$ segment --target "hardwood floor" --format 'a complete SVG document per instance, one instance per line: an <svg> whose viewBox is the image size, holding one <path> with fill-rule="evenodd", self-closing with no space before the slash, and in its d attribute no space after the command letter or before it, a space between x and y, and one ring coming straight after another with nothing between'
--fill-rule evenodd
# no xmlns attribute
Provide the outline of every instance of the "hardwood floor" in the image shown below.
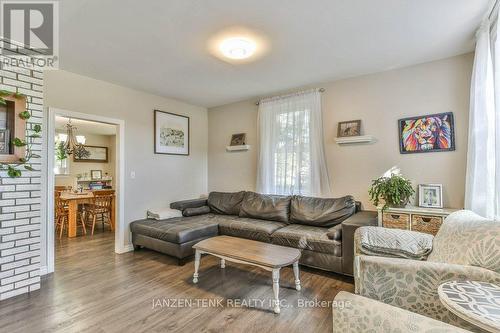
<svg viewBox="0 0 500 333"><path fill-rule="evenodd" d="M292 267L282 269L280 295L283 301L281 314L275 315L272 311L272 280L269 272L253 267L226 262L226 269L220 269L218 260L210 256L202 256L199 281L197 285L192 284L193 264L192 260L181 268L173 258L145 249L120 255L114 254L113 233L103 232L94 235L56 241L56 272L42 279L42 290L0 302L0 332L242 332L332 332L331 304L319 305L313 301L332 301L337 293L342 290L353 292L352 279L339 275L301 267L302 290L298 293L294 288ZM304 300L312 301L308 307L299 307ZM248 303L237 305L237 300Z"/></svg>

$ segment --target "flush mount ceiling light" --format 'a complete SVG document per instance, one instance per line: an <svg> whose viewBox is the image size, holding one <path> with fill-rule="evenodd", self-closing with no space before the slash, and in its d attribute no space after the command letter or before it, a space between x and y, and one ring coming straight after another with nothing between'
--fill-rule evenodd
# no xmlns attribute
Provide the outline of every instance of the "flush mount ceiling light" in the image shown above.
<svg viewBox="0 0 500 333"><path fill-rule="evenodd" d="M263 32L245 27L239 26L230 26L213 34L207 41L207 51L213 56L226 63L233 65L245 65L256 61L260 59L268 53L270 49L270 42Z"/></svg>
<svg viewBox="0 0 500 333"><path fill-rule="evenodd" d="M223 40L220 44L219 48L223 55L228 58L237 60L241 59L245 59L251 57L255 53L256 49L256 43L248 38L240 37L234 37Z"/></svg>

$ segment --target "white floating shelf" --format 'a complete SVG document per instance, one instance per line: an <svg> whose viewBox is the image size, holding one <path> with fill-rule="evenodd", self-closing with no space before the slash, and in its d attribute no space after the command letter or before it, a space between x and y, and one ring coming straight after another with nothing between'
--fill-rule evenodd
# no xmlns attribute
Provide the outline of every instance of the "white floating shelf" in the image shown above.
<svg viewBox="0 0 500 333"><path fill-rule="evenodd" d="M373 136L369 135L366 135L362 136L343 137L339 137L335 139L336 143L340 145L359 144L367 144L375 142L375 138Z"/></svg>
<svg viewBox="0 0 500 333"><path fill-rule="evenodd" d="M228 152L233 151L245 151L249 150L251 146L249 145L239 145L237 146L226 146L226 149Z"/></svg>

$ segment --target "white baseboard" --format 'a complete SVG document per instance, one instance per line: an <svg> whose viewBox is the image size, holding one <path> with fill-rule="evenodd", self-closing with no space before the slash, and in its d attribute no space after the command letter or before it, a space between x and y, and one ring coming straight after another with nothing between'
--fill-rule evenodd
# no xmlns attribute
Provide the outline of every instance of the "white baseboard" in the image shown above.
<svg viewBox="0 0 500 333"><path fill-rule="evenodd" d="M133 251L134 249L132 244L128 244L130 245L123 246L119 248L115 248L115 253L121 254L124 253Z"/></svg>

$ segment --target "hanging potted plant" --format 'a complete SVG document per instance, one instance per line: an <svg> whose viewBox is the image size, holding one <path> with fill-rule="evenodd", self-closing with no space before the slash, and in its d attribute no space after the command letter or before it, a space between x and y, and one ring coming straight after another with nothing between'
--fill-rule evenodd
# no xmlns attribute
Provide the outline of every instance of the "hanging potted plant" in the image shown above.
<svg viewBox="0 0 500 333"><path fill-rule="evenodd" d="M407 179L400 175L393 174L389 177L381 177L372 181L372 184L369 190L370 199L376 207L377 207L382 199L384 202L383 210L389 207L400 208L405 207L408 203L410 199L415 193L410 180Z"/></svg>

